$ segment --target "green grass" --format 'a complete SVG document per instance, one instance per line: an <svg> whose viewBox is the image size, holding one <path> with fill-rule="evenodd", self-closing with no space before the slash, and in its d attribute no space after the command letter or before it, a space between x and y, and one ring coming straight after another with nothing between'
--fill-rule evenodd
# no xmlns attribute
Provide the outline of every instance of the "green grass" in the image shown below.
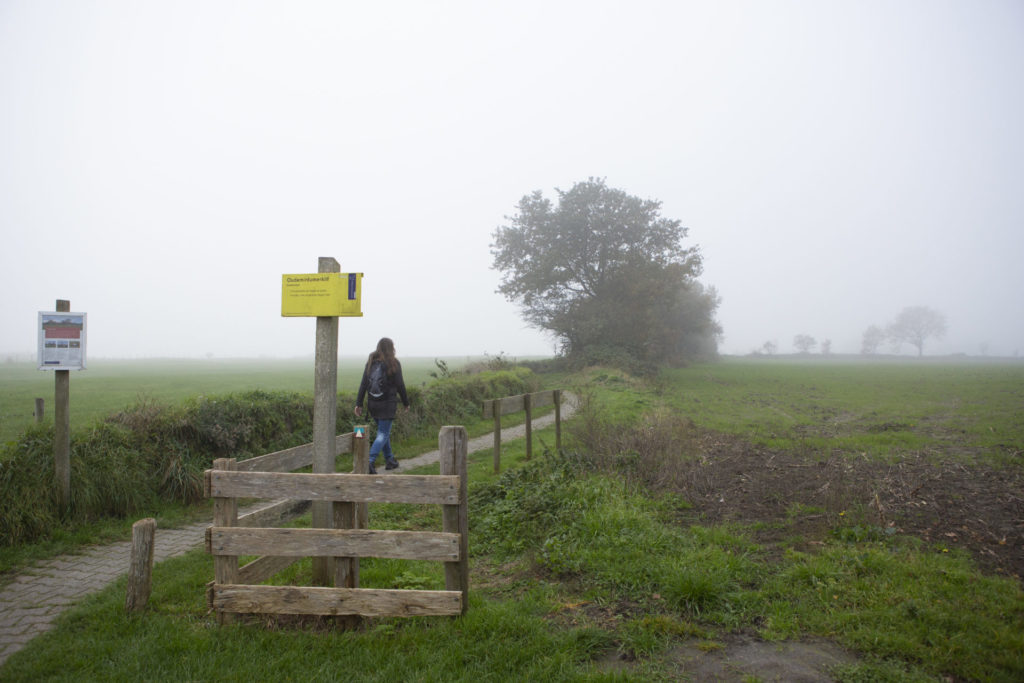
<svg viewBox="0 0 1024 683"><path fill-rule="evenodd" d="M964 552L948 552L910 537L835 526L813 543L760 545L753 524L708 525L693 520L687 500L646 487L654 459L643 451L594 454L570 441L563 456L545 455L536 441L531 463L521 440L503 447L501 475L493 474L489 449L470 458L471 604L465 618L376 619L354 632L252 623L218 627L204 604L203 586L212 576L212 560L201 551L157 565L151 607L140 617L123 614L123 582L88 599L60 619L57 627L11 657L0 671L3 680L73 679L146 680L245 679L460 680L678 680L686 676L673 649L682 642L727 655L730 634L756 634L765 640L827 640L842 646L857 660L830 672L840 681L1024 681L1024 592L1016 579L983 575ZM665 372L653 387L611 370L593 370L573 379L625 445L651 442L648 415L666 408L704 426L814 458L818 449L884 458L922 451L943 457L1019 466L1022 372L1020 366L838 363L799 364L771 361L732 361ZM363 585L436 589L444 583L437 564L366 559L361 562ZM371 525L379 528L438 529L440 513L431 506L372 505ZM309 563L304 561L275 581L309 583ZM818 508L792 503L785 512L788 520L821 514ZM664 457L680 457L679 445L668 439ZM553 429L535 435L550 445ZM407 458L413 443L398 444ZM594 420L582 414L575 427Z"/></svg>
<svg viewBox="0 0 1024 683"><path fill-rule="evenodd" d="M942 364L928 361L805 361L732 359L719 363L698 365L664 372L660 384L663 397L672 408L705 427L746 437L756 444L783 449L797 448L827 454L833 450L887 457L899 452L941 450L946 457L954 451L969 455L985 452L987 456L1019 461L1024 441L1024 421L1020 418L1024 400L1024 363L969 361Z"/></svg>
<svg viewBox="0 0 1024 683"><path fill-rule="evenodd" d="M312 396L314 380L312 359L279 360L195 360L152 359L148 360L90 360L86 370L70 373L70 416L72 429L94 422L143 400L166 404L174 404L199 395L219 395L254 390L297 392ZM12 441L33 421L34 402L36 397L45 399L44 419L52 424L54 404L54 377L52 371L38 371L34 363L0 363L0 442ZM407 386L417 386L432 380L430 373L437 370L433 358L403 358L403 373ZM343 358L339 360L338 379L339 391L354 394L358 389L364 358ZM456 367L468 360L448 358L449 365Z"/></svg>

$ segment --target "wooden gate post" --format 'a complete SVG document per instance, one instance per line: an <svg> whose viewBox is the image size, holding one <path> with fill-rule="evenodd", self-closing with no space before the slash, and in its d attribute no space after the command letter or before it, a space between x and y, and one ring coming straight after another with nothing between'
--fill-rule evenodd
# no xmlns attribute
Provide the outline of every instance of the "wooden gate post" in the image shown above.
<svg viewBox="0 0 1024 683"><path fill-rule="evenodd" d="M367 513L368 504L351 502L337 502L334 507L335 529L363 529L368 527ZM344 588L359 588L359 557L336 557L335 562L335 587ZM368 456L368 439L364 436L359 438L353 437L353 474L368 474L369 461ZM367 433L365 426L356 426L357 430L361 428L364 435Z"/></svg>
<svg viewBox="0 0 1024 683"><path fill-rule="evenodd" d="M35 398L35 406L34 411L35 421L39 423L43 422L44 416L45 406L45 402L43 398Z"/></svg>
<svg viewBox="0 0 1024 683"><path fill-rule="evenodd" d="M461 613L465 614L468 608L469 565L468 560L468 507L467 484L467 462L468 436L464 426L446 426L441 429L438 439L440 467L440 475L459 475L459 503L455 505L444 505L442 513L443 532L459 534L459 561L445 562L445 574L446 590L462 592L462 602Z"/></svg>
<svg viewBox="0 0 1024 683"><path fill-rule="evenodd" d="M54 446L55 470L59 510L60 516L66 516L70 513L71 495L70 436L69 404L70 384L70 370L55 370L55 393L54 416L55 425ZM57 299L56 304L56 312L71 312L70 301Z"/></svg>
<svg viewBox="0 0 1024 683"><path fill-rule="evenodd" d="M314 388L313 441L313 473L334 473L337 452L336 439L337 407L337 374L338 318L330 316L317 316L316 321L316 332ZM332 528L334 521L333 503L329 501L313 501L312 506L312 528ZM329 586L333 578L333 557L314 557L312 570L314 586ZM333 257L320 257L318 263L318 273L340 273L340 265Z"/></svg>
<svg viewBox="0 0 1024 683"><path fill-rule="evenodd" d="M213 501L213 527L233 527L237 525L238 509L236 498L227 498L215 497ZM239 565L238 556L229 556L215 555L214 560L215 584L237 584L239 576ZM218 458L213 461L213 469L228 470L237 470L237 461L233 458ZM235 615L219 610L217 614L218 621L221 625L232 623Z"/></svg>

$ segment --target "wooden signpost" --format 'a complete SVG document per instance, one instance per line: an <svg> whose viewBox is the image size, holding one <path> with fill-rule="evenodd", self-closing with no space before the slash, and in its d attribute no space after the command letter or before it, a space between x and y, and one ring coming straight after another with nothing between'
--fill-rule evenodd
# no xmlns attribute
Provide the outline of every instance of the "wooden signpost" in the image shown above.
<svg viewBox="0 0 1024 683"><path fill-rule="evenodd" d="M86 332L86 313L71 313L70 301L57 299L54 312L39 312L38 339L38 366L40 370L53 370L55 374L54 422L55 426L54 449L55 473L58 503L61 515L65 516L69 513L71 500L70 427L69 409L70 399L70 370L85 370ZM37 399L37 420L41 419L42 411L41 401Z"/></svg>
<svg viewBox="0 0 1024 683"><path fill-rule="evenodd" d="M316 317L313 431L313 473L334 473L336 456L338 323L338 316L361 317L361 273L341 274L339 262L332 257L319 257L317 274L287 274L282 276L282 317ZM335 517L334 503L329 500L313 501L312 514L312 528L333 529ZM313 581L315 586L330 586L334 575L334 562L332 557L313 557Z"/></svg>

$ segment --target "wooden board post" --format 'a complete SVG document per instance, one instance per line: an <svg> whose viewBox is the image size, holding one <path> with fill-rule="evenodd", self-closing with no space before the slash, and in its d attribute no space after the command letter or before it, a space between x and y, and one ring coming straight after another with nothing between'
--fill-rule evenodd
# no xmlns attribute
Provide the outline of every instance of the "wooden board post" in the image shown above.
<svg viewBox="0 0 1024 683"><path fill-rule="evenodd" d="M128 580L126 595L125 609L129 612L138 612L145 608L151 595L156 523L154 518L145 518L134 523L132 527L132 534Z"/></svg>
<svg viewBox="0 0 1024 683"><path fill-rule="evenodd" d="M44 416L45 406L45 402L43 398L35 398L34 416L37 423L43 422Z"/></svg>
<svg viewBox="0 0 1024 683"><path fill-rule="evenodd" d="M232 497L228 498L216 497L213 502L213 527L233 527L237 525L238 511L237 498ZM239 565L238 556L228 556L216 555L214 559L215 584L237 584L239 580ZM222 470L236 470L236 460L232 458L220 458L213 461L213 469ZM217 613L218 622L222 625L232 623L235 617L231 614L220 609Z"/></svg>
<svg viewBox="0 0 1024 683"><path fill-rule="evenodd" d="M556 432L555 445L556 454L561 451L561 390L554 390L553 394L555 417L555 428Z"/></svg>
<svg viewBox="0 0 1024 683"><path fill-rule="evenodd" d="M366 425L361 425L364 437L360 439L354 439L353 448L353 473L360 474L369 474L369 455L370 441L367 436L369 432ZM365 529L369 528L368 509L368 503L357 503L355 509L357 528Z"/></svg>
<svg viewBox="0 0 1024 683"><path fill-rule="evenodd" d="M491 403L493 414L494 435L493 438L493 469L494 473L500 473L501 436L501 411L500 409L501 403L500 399L494 399Z"/></svg>
<svg viewBox="0 0 1024 683"><path fill-rule="evenodd" d="M532 398L530 394L523 395L525 416L526 460L532 459Z"/></svg>
<svg viewBox="0 0 1024 683"><path fill-rule="evenodd" d="M468 606L469 565L468 560L468 507L467 484L467 462L468 436L464 426L444 426L438 436L440 475L459 475L459 503L454 505L444 505L442 509L443 532L459 534L459 561L445 562L445 571L446 591L460 591L462 595L461 613L465 614Z"/></svg>
<svg viewBox="0 0 1024 683"><path fill-rule="evenodd" d="M361 529L367 527L366 512L369 504L350 502L336 502L334 509L335 529ZM359 588L359 557L336 557L335 562L335 579L334 586L342 588ZM353 474L368 474L368 446L365 426L357 426L357 430L362 429L363 437L353 439Z"/></svg>
<svg viewBox="0 0 1024 683"><path fill-rule="evenodd" d="M338 318L334 316L317 316L316 321L316 334L314 386L313 443L313 473L334 473L336 457L337 381ZM312 509L312 527L317 528L332 528L334 524L334 504L330 501L314 501ZM333 557L314 557L312 570L314 586L330 586L333 578ZM332 257L320 257L318 263L318 273L340 273L340 264Z"/></svg>
<svg viewBox="0 0 1024 683"><path fill-rule="evenodd" d="M70 436L69 404L70 394L70 370L55 370L55 394L54 415L55 425L54 448L55 470L59 511L61 515L66 517L70 512L71 497ZM70 301L57 299L56 304L56 312L71 312Z"/></svg>

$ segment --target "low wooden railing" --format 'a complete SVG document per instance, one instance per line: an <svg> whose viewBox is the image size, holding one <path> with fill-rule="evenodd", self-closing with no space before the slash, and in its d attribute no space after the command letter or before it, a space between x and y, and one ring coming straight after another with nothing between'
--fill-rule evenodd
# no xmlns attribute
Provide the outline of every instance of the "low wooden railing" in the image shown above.
<svg viewBox="0 0 1024 683"><path fill-rule="evenodd" d="M550 390L483 401L482 406L482 419L493 418L494 422L494 451L493 460L495 473L500 472L501 432L501 416L525 410L526 448L526 460L532 459L532 412L534 408L539 408L554 404L555 408L555 450L561 450L561 390Z"/></svg>
<svg viewBox="0 0 1024 683"><path fill-rule="evenodd" d="M313 474L262 470L269 465L282 468L304 460L301 456L292 461L280 454L239 462L221 458L205 474L206 494L214 499L214 522L207 534L207 549L214 557L215 579L208 592L208 601L223 624L235 613L379 616L453 615L464 613L468 603L468 528L466 456L468 441L464 427L443 427L439 435L440 475ZM446 591L359 589L359 557L380 557L444 562ZM419 532L365 529L365 506L371 502L442 504L442 532ZM268 586L258 584L302 557L334 558L334 587ZM271 528L268 523L292 515L294 510L318 499L334 505L334 529ZM281 503L240 518L237 513L238 498L285 498ZM357 441L356 467L366 471L368 461L361 457L366 441L346 434L339 438L339 451ZM240 569L239 555L266 555Z"/></svg>

